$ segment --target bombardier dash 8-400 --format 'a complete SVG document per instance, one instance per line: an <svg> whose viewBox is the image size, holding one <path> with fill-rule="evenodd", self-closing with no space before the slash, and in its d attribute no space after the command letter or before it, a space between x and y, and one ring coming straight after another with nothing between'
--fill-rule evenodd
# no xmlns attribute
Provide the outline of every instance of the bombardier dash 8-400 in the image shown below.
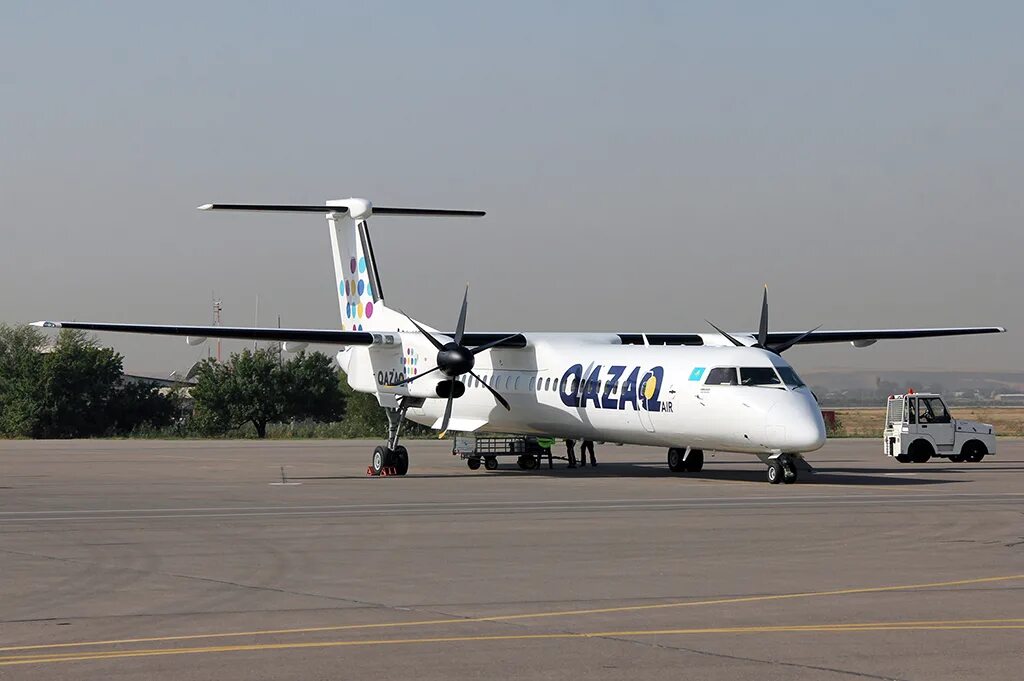
<svg viewBox="0 0 1024 681"><path fill-rule="evenodd" d="M370 215L480 217L483 211L376 207L364 199L328 200L324 205L206 204L200 210L325 213L329 225L342 329L292 329L43 321L34 324L43 327L183 336L193 345L208 337L283 342L289 351L314 343L342 347L335 356L353 390L374 394L389 417L388 441L373 451L371 470L377 474L390 469L405 475L409 466L409 452L399 443L403 421L408 419L441 431L496 432L667 447L669 468L677 472L702 470L705 450L751 453L766 463L769 482L795 482L799 468L809 468L801 455L821 448L827 436L817 399L781 355L798 344L849 342L860 348L885 339L905 339L1004 332L1002 327L978 327L770 332L766 291L757 332L726 332L713 325L714 333L652 333L638 332L572 333L524 332L481 333L466 330L468 287L453 331L438 331L386 305L368 226Z"/></svg>

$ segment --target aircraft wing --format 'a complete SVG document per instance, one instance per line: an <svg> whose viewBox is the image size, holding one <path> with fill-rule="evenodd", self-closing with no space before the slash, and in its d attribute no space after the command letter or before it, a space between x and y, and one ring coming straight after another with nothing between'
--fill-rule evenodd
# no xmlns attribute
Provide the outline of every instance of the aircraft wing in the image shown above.
<svg viewBox="0 0 1024 681"><path fill-rule="evenodd" d="M63 321L37 321L32 326L47 328L64 328L81 330L189 337L196 339L211 338L323 344L342 346L363 346L394 343L385 338L394 334L387 332L346 331L326 329L296 329L292 328L164 325ZM469 332L464 335L463 344L469 347L495 343L494 347L521 348L526 346L526 339L521 335L509 338L509 334Z"/></svg>
<svg viewBox="0 0 1024 681"><path fill-rule="evenodd" d="M982 327L955 327L859 330L818 330L810 332L803 338L797 341L797 345L842 342L851 342L867 345L879 340L909 339L1004 333L1007 329L997 326L986 326ZM768 344L773 346L787 343L803 335L806 332L768 332Z"/></svg>
<svg viewBox="0 0 1024 681"><path fill-rule="evenodd" d="M951 327L892 329L815 330L809 333L803 332L769 332L767 336L767 345L772 346L784 345L797 338L796 345L844 342L851 342L864 346L869 345L879 340L927 338L998 333L1004 333L1007 329L996 326L985 326L983 327ZM660 345L703 345L702 334L692 333L634 333L617 333L623 344L637 345L641 344ZM733 332L732 335L756 340L757 332Z"/></svg>

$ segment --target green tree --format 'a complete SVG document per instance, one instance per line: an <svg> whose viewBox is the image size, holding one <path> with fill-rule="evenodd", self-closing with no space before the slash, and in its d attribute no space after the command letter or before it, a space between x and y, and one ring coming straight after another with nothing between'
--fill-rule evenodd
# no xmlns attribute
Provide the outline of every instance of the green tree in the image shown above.
<svg viewBox="0 0 1024 681"><path fill-rule="evenodd" d="M292 419L324 421L338 420L344 412L344 397L338 385L337 372L331 365L331 360L322 353L303 353L281 364L278 350L269 349L233 353L227 363L218 363L211 359L201 364L196 374L197 382L190 393L195 403L193 423L200 432L225 433L251 423L259 438L265 438L268 424Z"/></svg>
<svg viewBox="0 0 1024 681"><path fill-rule="evenodd" d="M297 420L311 420L321 422L335 421L341 419L346 410L346 400L338 381L339 372L334 366L331 358L320 352L305 353L301 352L282 365L286 394L286 417Z"/></svg>
<svg viewBox="0 0 1024 681"><path fill-rule="evenodd" d="M99 346L93 339L78 331L62 330L51 349L45 350L45 337L33 328L0 326L0 435L11 437L45 437L56 438L87 437L115 433L128 433L141 426L163 427L177 416L175 400L158 392L153 386L124 382L122 374L122 357L111 349Z"/></svg>
<svg viewBox="0 0 1024 681"><path fill-rule="evenodd" d="M7 437L31 437L36 430L39 419L43 356L40 352L45 340L44 336L33 327L0 325L0 435Z"/></svg>
<svg viewBox="0 0 1024 681"><path fill-rule="evenodd" d="M39 418L34 436L55 438L88 437L107 433L112 425L108 408L122 380L122 357L110 348L100 347L82 332L64 329L60 333L52 351L43 355L42 391Z"/></svg>

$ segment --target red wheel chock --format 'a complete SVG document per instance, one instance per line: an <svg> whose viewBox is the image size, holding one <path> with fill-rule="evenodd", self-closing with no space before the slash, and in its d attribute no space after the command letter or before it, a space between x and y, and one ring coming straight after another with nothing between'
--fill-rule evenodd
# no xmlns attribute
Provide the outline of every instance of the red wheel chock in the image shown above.
<svg viewBox="0 0 1024 681"><path fill-rule="evenodd" d="M385 467L380 471L379 477L395 476L397 475L397 471L396 467L390 466L392 467ZM374 472L372 466L368 466L366 474L367 476L376 477Z"/></svg>

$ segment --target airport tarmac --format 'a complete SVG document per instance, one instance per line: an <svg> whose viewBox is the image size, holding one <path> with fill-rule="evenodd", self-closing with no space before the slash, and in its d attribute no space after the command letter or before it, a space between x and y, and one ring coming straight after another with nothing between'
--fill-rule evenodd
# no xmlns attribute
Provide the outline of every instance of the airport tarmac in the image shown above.
<svg viewBox="0 0 1024 681"><path fill-rule="evenodd" d="M876 440L836 440L808 457L819 471L794 485L769 485L755 457L727 454L709 456L700 474L671 474L662 449L598 446L599 468L522 472L510 460L495 472L469 470L442 441L410 441L411 469L407 477L366 478L372 443L325 441L98 441L0 442L0 679L400 679L507 678L540 679L913 679L1018 678L1024 663L1024 440L1001 440L999 454L980 463L901 465L883 456Z"/></svg>

